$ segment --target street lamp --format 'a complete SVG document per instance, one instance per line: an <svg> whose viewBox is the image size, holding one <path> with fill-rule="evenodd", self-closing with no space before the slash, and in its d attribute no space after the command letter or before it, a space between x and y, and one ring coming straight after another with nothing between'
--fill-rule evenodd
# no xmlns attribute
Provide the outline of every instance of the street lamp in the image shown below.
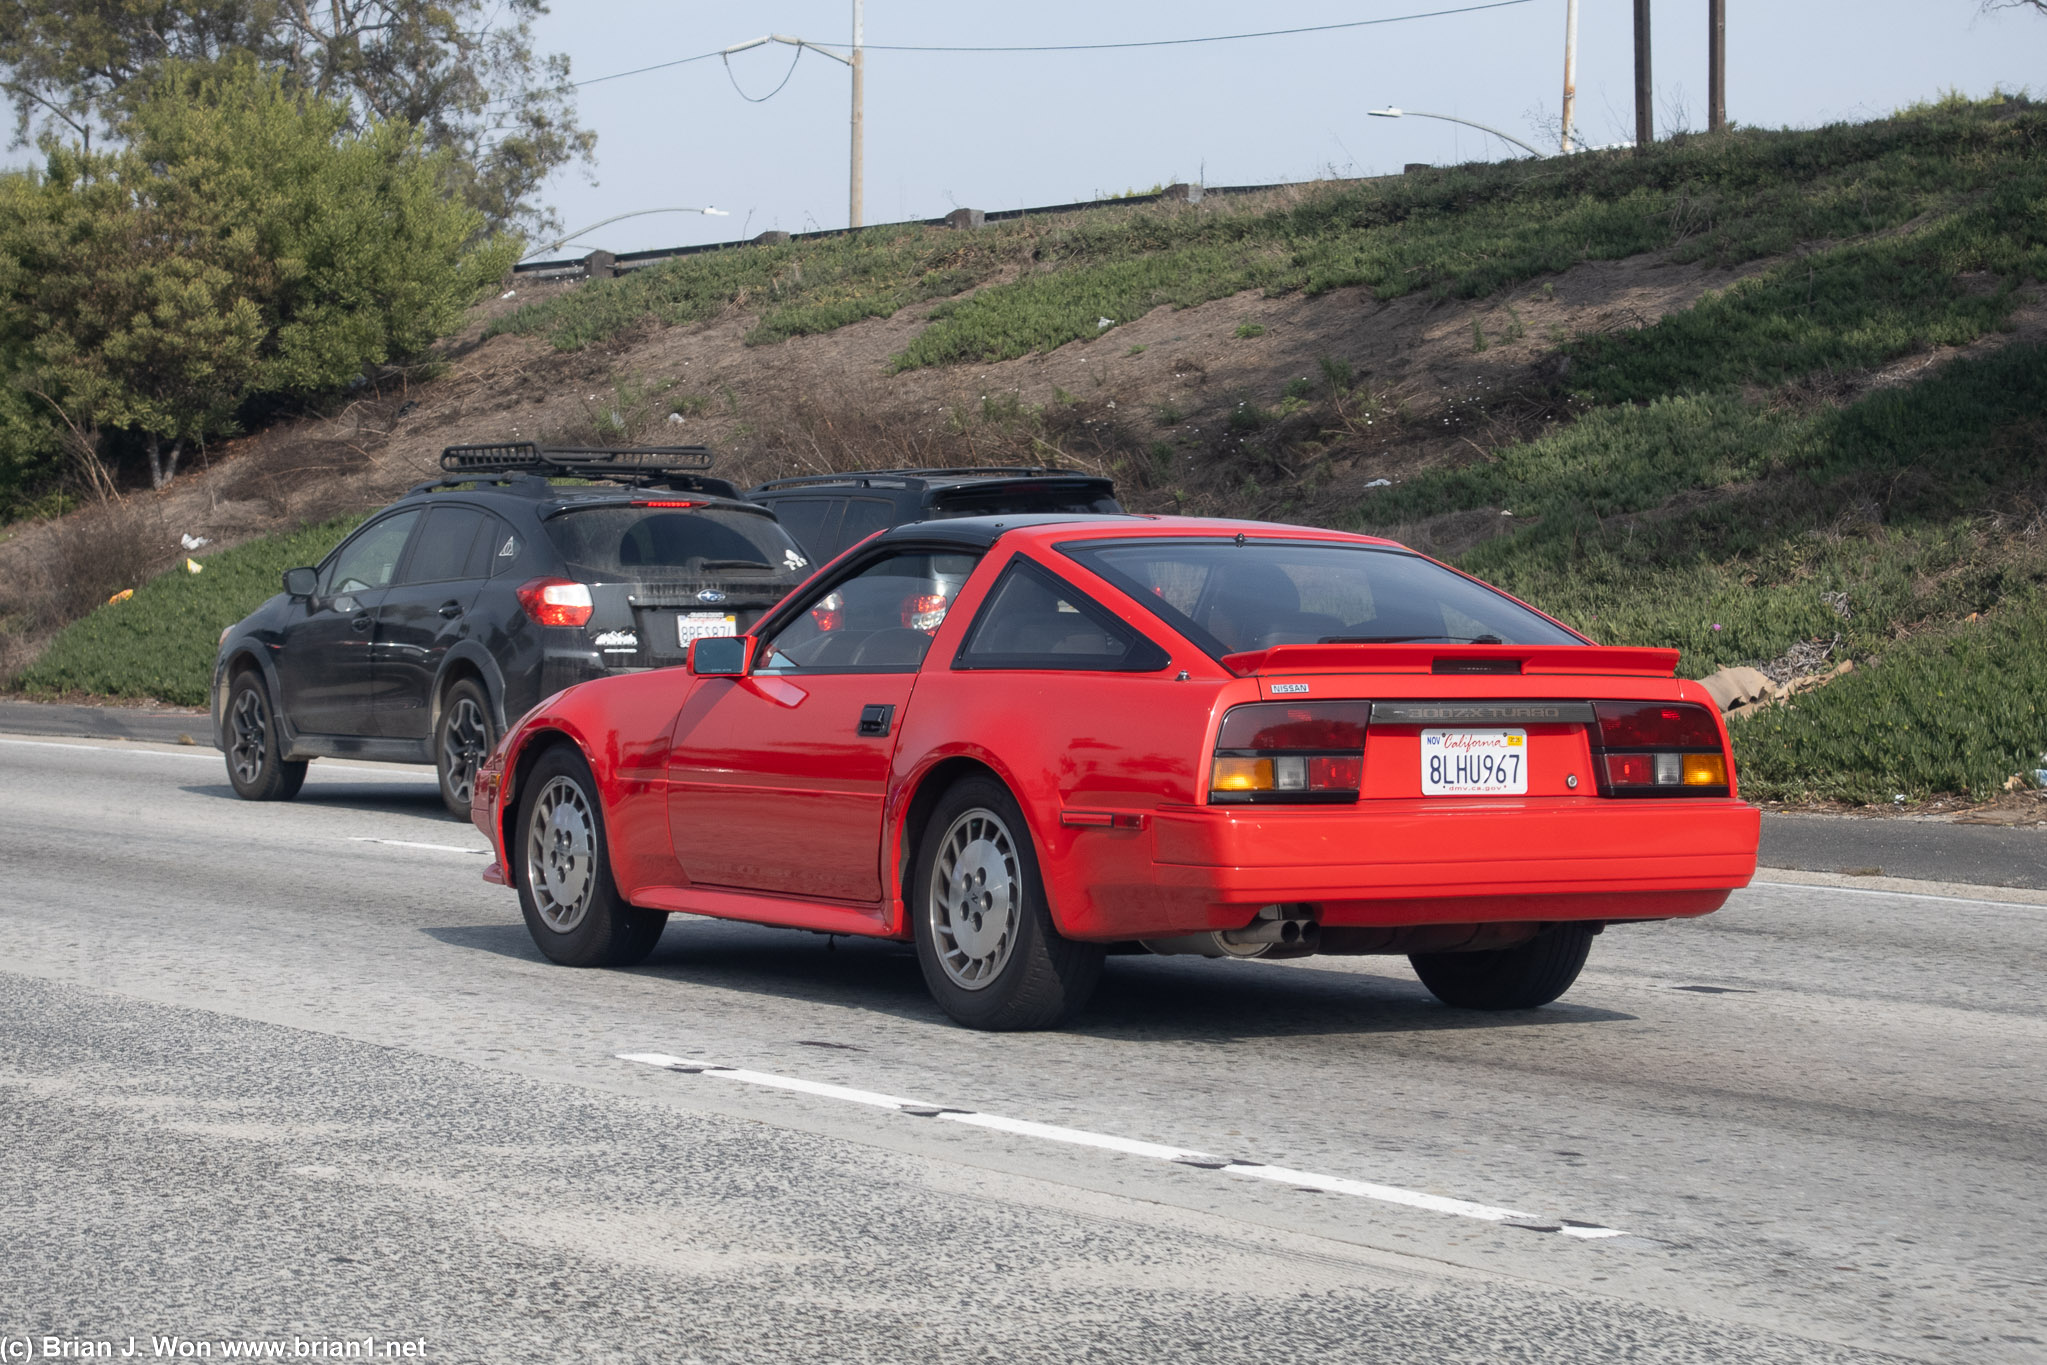
<svg viewBox="0 0 2047 1365"><path fill-rule="evenodd" d="M583 234L619 221L640 216L670 213L694 213L709 216L730 216L729 212L712 207L667 207L639 210L613 216L563 236L522 256L521 261L555 250Z"/></svg>
<svg viewBox="0 0 2047 1365"><path fill-rule="evenodd" d="M1478 129L1526 151L1533 156L1539 157L1544 155L1531 145L1488 125L1459 117L1390 107L1383 109L1365 111L1369 116L1395 118L1409 116L1429 118L1458 123Z"/></svg>
<svg viewBox="0 0 2047 1365"><path fill-rule="evenodd" d="M848 66L851 74L850 158L849 173L849 226L855 228L863 226L864 162L864 0L852 0L852 44L847 52L786 34L771 34L721 49L720 56L728 60L731 55L770 44L780 44L795 48L800 56L802 51L808 50Z"/></svg>

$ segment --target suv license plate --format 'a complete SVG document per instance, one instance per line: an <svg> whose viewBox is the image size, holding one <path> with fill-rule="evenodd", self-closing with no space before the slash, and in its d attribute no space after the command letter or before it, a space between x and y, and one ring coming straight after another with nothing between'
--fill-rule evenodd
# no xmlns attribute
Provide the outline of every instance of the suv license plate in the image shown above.
<svg viewBox="0 0 2047 1365"><path fill-rule="evenodd" d="M1468 795L1525 794L1527 790L1527 737L1524 729L1482 730L1426 729L1421 732L1421 783L1423 795Z"/></svg>
<svg viewBox="0 0 2047 1365"><path fill-rule="evenodd" d="M678 615L678 630L679 644L686 648L691 641L703 638L732 636L737 634L736 615L723 613L691 612Z"/></svg>

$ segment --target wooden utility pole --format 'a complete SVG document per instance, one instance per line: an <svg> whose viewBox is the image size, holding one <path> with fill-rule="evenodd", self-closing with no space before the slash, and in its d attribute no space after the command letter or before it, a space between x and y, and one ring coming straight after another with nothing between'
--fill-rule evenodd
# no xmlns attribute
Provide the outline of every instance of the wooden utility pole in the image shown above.
<svg viewBox="0 0 2047 1365"><path fill-rule="evenodd" d="M864 174L863 125L864 69L863 0L853 0L853 29L850 67L851 73L851 135L849 203L849 226L857 228L863 225L863 184Z"/></svg>
<svg viewBox="0 0 2047 1365"><path fill-rule="evenodd" d="M1565 44L1561 142L1560 149L1564 154L1573 151L1575 104L1576 58L1579 0L1567 0L1567 15Z"/></svg>
<svg viewBox="0 0 2047 1365"><path fill-rule="evenodd" d="M1727 127L1725 90L1726 63L1725 30L1725 0L1709 0L1709 99L1708 132L1723 132Z"/></svg>
<svg viewBox="0 0 2047 1365"><path fill-rule="evenodd" d="M1634 0L1634 56L1636 131L1635 143L1637 153L1645 152L1654 141L1653 83L1651 69L1651 0Z"/></svg>

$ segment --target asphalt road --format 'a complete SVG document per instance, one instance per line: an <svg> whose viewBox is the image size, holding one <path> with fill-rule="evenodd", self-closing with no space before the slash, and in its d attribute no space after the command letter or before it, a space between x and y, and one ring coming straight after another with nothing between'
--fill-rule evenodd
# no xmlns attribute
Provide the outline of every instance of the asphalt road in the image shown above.
<svg viewBox="0 0 2047 1365"><path fill-rule="evenodd" d="M443 815L428 773L323 762L292 804L236 802L211 751L141 744L0 740L0 1361L40 1358L44 1344L236 1340L418 1346L434 1360L2037 1361L2047 1358L2047 1024L2038 986L2047 908L2005 901L1799 886L1755 887L1705 921L1609 931L1575 991L1549 1010L1485 1019L1436 1006L1395 958L1269 964L1118 957L1089 1015L1063 1034L979 1036L942 1020L904 950L741 926L674 921L651 963L629 972L570 972L537 958L509 894L479 882L481 839ZM682 1072L619 1053L728 1068Z"/></svg>

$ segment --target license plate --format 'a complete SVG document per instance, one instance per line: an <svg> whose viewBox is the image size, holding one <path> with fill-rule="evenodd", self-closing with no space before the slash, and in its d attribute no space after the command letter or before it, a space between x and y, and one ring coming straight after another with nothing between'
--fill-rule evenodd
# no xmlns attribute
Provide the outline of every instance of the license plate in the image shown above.
<svg viewBox="0 0 2047 1365"><path fill-rule="evenodd" d="M705 638L737 635L736 615L726 613L691 612L678 615L678 631L679 643L685 647L693 640Z"/></svg>
<svg viewBox="0 0 2047 1365"><path fill-rule="evenodd" d="M1472 730L1424 729L1421 735L1421 779L1423 795L1469 795L1526 794L1528 741L1524 730L1506 729Z"/></svg>

